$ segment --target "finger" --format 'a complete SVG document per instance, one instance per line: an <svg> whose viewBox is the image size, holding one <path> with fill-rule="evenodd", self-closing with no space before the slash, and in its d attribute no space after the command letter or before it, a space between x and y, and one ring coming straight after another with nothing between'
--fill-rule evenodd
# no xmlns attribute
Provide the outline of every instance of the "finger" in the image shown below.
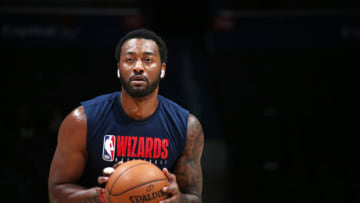
<svg viewBox="0 0 360 203"><path fill-rule="evenodd" d="M113 166L114 169L123 164L123 161L119 161L121 162L118 162L115 164Z"/></svg>
<svg viewBox="0 0 360 203"><path fill-rule="evenodd" d="M164 193L168 193L172 195L175 195L179 193L178 188L176 184L171 184L168 186L166 186L162 188L162 190Z"/></svg>
<svg viewBox="0 0 360 203"><path fill-rule="evenodd" d="M167 177L169 173L168 169L167 168L163 168L162 170L163 172L166 176Z"/></svg>
<svg viewBox="0 0 360 203"><path fill-rule="evenodd" d="M104 194L105 190L104 188L96 187L96 189L95 189L97 193L101 193Z"/></svg>
<svg viewBox="0 0 360 203"><path fill-rule="evenodd" d="M97 180L100 185L106 183L108 181L109 177L104 176L100 176L100 178L99 176Z"/></svg>
<svg viewBox="0 0 360 203"><path fill-rule="evenodd" d="M169 172L167 168L163 168L163 172L169 181L170 183L176 181L176 176L173 174Z"/></svg>
<svg viewBox="0 0 360 203"><path fill-rule="evenodd" d="M104 176L109 176L116 170L112 167L107 167L102 170L104 171L102 171Z"/></svg>

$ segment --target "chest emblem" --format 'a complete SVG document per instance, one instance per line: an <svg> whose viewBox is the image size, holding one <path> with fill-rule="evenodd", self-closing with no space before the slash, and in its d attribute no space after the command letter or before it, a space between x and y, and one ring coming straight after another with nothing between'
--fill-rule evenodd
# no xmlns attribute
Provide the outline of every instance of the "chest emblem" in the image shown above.
<svg viewBox="0 0 360 203"><path fill-rule="evenodd" d="M105 135L104 138L103 148L103 152L102 156L103 160L108 161L114 161L115 155L115 147L116 137L113 135Z"/></svg>

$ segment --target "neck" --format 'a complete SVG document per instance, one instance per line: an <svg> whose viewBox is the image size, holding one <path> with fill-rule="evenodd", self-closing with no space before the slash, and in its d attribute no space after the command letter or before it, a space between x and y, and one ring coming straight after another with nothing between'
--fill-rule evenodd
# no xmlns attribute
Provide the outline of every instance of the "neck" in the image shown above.
<svg viewBox="0 0 360 203"><path fill-rule="evenodd" d="M151 94L146 96L146 97L137 98L131 97L122 87L122 93L120 97L120 99L122 107L127 115L131 118L137 120L143 120L151 116L155 111L157 107L158 103L158 88L155 89Z"/></svg>

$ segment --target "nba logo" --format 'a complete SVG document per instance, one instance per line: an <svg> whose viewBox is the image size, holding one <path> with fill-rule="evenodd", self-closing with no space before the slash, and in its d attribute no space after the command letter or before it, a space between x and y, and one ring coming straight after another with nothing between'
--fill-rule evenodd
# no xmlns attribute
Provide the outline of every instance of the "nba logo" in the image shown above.
<svg viewBox="0 0 360 203"><path fill-rule="evenodd" d="M114 160L115 150L115 139L116 139L114 135L106 135L104 136L103 151L103 157L102 155L103 160L108 161L112 161Z"/></svg>

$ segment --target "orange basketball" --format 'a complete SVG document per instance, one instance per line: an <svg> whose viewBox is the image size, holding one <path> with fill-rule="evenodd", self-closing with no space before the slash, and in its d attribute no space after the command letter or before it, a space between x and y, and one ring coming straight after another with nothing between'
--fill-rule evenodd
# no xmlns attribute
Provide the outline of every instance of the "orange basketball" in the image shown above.
<svg viewBox="0 0 360 203"><path fill-rule="evenodd" d="M133 160L124 163L116 168L113 174L110 176L105 188L105 192L104 196L107 202L116 203L135 203L139 202L156 203L166 198L167 194L162 191L162 188L168 184L168 180L162 171L155 165L147 161L139 160Z"/></svg>

